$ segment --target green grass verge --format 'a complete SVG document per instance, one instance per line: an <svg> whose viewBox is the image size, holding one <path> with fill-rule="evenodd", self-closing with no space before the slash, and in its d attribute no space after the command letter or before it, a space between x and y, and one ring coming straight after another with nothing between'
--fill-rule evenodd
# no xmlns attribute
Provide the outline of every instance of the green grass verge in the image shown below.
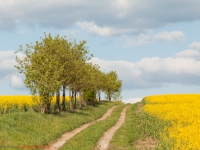
<svg viewBox="0 0 200 150"><path fill-rule="evenodd" d="M121 112L126 105L123 104L114 109L113 113L107 118L106 119L96 123L95 124L90 126L86 129L81 132L65 143L61 149L59 150L92 150L95 146L100 137L102 136L104 132L105 132L110 128L115 125L117 121L120 116Z"/></svg>
<svg viewBox="0 0 200 150"><path fill-rule="evenodd" d="M2 148L7 150L9 149L14 150L12 149L17 149L21 146L31 146L35 145L40 146L45 145L50 142L60 137L63 132L69 131L83 124L94 120L102 116L108 109L114 105L118 105L118 103L110 102L102 102L95 106L84 107L77 112L71 113L63 113L58 115L44 114L33 112L27 111L29 112L21 112L9 114L6 114L0 117L0 149Z"/></svg>
<svg viewBox="0 0 200 150"><path fill-rule="evenodd" d="M142 137L141 119L141 116L136 112L137 108L137 104L132 104L127 110L126 115L126 119L124 123L121 127L115 134L112 140L111 141L109 146L109 150L136 150L134 147L134 142L138 139Z"/></svg>
<svg viewBox="0 0 200 150"><path fill-rule="evenodd" d="M150 136L157 140L159 145L158 144L157 150L171 150L175 141L173 140L175 139L170 139L169 136L168 132L164 129L172 126L172 125L170 121L163 120L152 114L147 113L143 112L141 118L143 120L142 123L142 129L144 134L148 136ZM148 103L144 98L142 101L143 106L144 105L148 104ZM164 137L166 138L163 138Z"/></svg>
<svg viewBox="0 0 200 150"><path fill-rule="evenodd" d="M159 150L169 150L171 149L170 144L172 141L163 141L161 137L160 138L160 133L164 133L167 137L167 133L164 130L165 127L170 126L170 123L162 120L156 117L146 113L142 112L142 108L138 111L139 104L140 105L143 103L138 103L132 105L128 108L125 122L121 127L116 133L111 141L109 146L109 150L114 150L112 149L119 150L136 150L135 144L138 139L144 140L149 137L152 137L158 141L159 145L157 148Z"/></svg>
<svg viewBox="0 0 200 150"><path fill-rule="evenodd" d="M142 116L143 121L142 126L143 131L145 135L150 136L157 140L159 144L157 148L157 150L171 150L173 145L174 141L173 139L170 139L167 131L164 130L166 129L164 128L172 126L170 125L172 124L168 121L163 120L153 115L147 113L143 113ZM162 136L166 137L168 137L168 138L163 139ZM162 132L162 135L161 134Z"/></svg>

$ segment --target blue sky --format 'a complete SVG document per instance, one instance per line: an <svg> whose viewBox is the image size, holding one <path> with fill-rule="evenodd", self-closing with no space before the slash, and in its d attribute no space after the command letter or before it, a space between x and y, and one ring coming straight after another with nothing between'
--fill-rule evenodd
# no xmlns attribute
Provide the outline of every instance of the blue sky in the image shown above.
<svg viewBox="0 0 200 150"><path fill-rule="evenodd" d="M33 1L29 0L1 0L0 5L0 95L29 94L29 90L23 86L23 75L19 74L13 66L16 65L14 52L22 45L33 43L44 36L44 32L51 33L54 37L57 33L62 36L67 36L67 39L86 40L91 54L94 54L93 63L99 64L102 71L107 72L112 70L116 70L120 79L123 81L123 90L122 94L124 101L128 102L140 100L147 95L169 93L200 93L200 11L198 7L200 5L200 1L190 0L192 1L184 0L162 0L164 1L156 0L147 1L135 0L104 0L100 1L84 0L43 0L42 2L38 0Z"/></svg>

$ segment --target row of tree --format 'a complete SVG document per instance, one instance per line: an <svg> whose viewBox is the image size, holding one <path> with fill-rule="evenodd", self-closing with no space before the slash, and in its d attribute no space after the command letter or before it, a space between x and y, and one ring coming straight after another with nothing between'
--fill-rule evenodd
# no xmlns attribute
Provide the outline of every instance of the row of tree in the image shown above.
<svg viewBox="0 0 200 150"><path fill-rule="evenodd" d="M32 44L27 44L24 50L21 45L16 54L16 60L19 64L15 66L19 72L24 74L25 78L24 83L26 87L30 89L32 95L36 96L39 95L41 100L43 109L45 113L49 113L51 104L52 97L56 94L56 108L57 112L66 110L65 92L67 88L69 92L70 102L70 109L72 110L76 105L76 96L79 92L79 108L83 105L88 105L88 102L93 101L93 97L91 101L91 95L98 95L98 99L101 100L101 90L105 93L108 100L109 100L113 97L119 96L121 91L122 81L118 79L118 77L115 71L111 71L108 73L101 72L98 65L93 65L90 61L93 56L89 54L88 47L86 47L86 41L80 41L78 44L76 41L66 40L66 37L61 37L58 35L52 38L51 34L45 34L45 37L40 39L40 41L36 41L34 45ZM61 89L63 94L62 98L62 102L60 104L60 93ZM22 56L17 54L17 53L21 52L25 55Z"/></svg>

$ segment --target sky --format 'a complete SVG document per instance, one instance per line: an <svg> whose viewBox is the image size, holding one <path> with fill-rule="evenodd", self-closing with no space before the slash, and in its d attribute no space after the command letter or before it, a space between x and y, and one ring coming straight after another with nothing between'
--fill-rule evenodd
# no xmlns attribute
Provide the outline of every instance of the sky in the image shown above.
<svg viewBox="0 0 200 150"><path fill-rule="evenodd" d="M40 40L40 37L44 37L44 33L49 33L53 36L59 35L77 41L86 40L90 53L94 55L92 62L99 65L101 70L106 73L110 71L115 70L123 83L122 90L123 102L133 102L140 101L143 97L156 94L183 93L200 93L200 1L194 0L150 0L102 0L100 1L92 0L18 0L0 0L0 95L16 95L29 94L30 90L23 85L24 76L18 72L14 65L16 65L15 54L21 44L25 48L26 44L34 43Z"/></svg>

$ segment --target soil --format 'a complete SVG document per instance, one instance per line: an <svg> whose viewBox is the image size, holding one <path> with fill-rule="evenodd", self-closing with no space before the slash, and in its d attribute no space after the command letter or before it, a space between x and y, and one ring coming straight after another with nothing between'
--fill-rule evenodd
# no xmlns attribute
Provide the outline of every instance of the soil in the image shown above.
<svg viewBox="0 0 200 150"><path fill-rule="evenodd" d="M135 146L137 150L148 150L146 149L151 150L155 150L157 148L158 144L158 142L151 137L147 137L149 138L143 139L145 140L139 139L135 142Z"/></svg>

